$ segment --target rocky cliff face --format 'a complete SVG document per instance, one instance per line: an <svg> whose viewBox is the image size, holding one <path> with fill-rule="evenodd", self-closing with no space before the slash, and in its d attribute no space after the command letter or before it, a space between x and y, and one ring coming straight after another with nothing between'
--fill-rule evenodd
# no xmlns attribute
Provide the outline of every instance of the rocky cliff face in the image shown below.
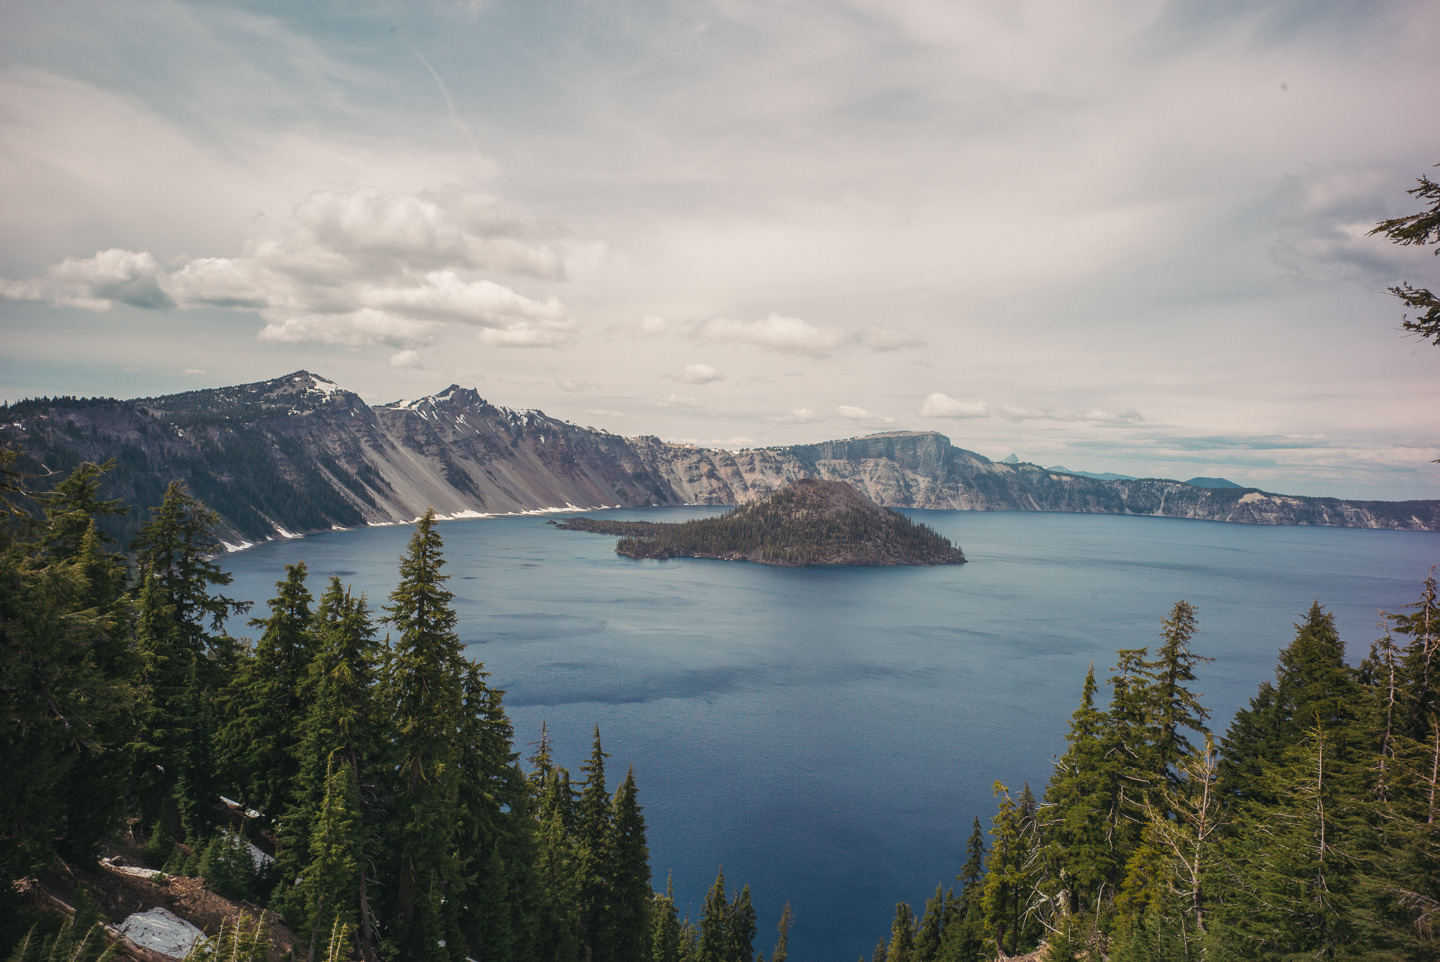
<svg viewBox="0 0 1440 962"><path fill-rule="evenodd" d="M1440 531L1440 502L1354 502L1275 495L1244 488L1212 489L1166 480L1105 481L1047 470L1031 463L998 463L957 447L941 434L898 432L798 446L731 452L667 443L653 437L627 438L570 424L534 411L518 412L490 405L473 390L455 386L419 401L372 407L331 382L304 371L266 382L131 401L54 399L21 402L0 411L0 443L23 450L33 473L63 476L81 462L115 460L105 494L141 506L156 505L168 481L179 478L222 516L229 538L237 542L367 523L412 520L432 506L441 514L502 513L548 508L690 504L737 504L757 500L802 477L844 481L883 506L967 510L1032 510L1135 514L1272 524L1312 524ZM117 533L125 536L143 519L133 514Z"/></svg>

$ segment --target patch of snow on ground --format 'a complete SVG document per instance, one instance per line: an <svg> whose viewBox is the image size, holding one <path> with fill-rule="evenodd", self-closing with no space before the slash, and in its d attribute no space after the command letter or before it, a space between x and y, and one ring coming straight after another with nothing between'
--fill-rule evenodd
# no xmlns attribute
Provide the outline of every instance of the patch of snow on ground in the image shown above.
<svg viewBox="0 0 1440 962"><path fill-rule="evenodd" d="M102 864L109 870L116 873L145 879L149 879L159 876L164 877L165 873L147 868L117 864L110 859L101 859Z"/></svg>
<svg viewBox="0 0 1440 962"><path fill-rule="evenodd" d="M139 946L176 958L184 958L198 941L204 938L203 931L162 907L157 907L146 911L132 914L120 926L120 931Z"/></svg>
<svg viewBox="0 0 1440 962"><path fill-rule="evenodd" d="M273 857L245 839L245 844L249 852L253 866L257 870L261 870L275 861ZM227 828L222 834L229 840L236 839L236 834Z"/></svg>
<svg viewBox="0 0 1440 962"><path fill-rule="evenodd" d="M333 395L336 391L340 390L339 386L333 382L318 376L312 376L314 382L307 393L317 393L327 397Z"/></svg>

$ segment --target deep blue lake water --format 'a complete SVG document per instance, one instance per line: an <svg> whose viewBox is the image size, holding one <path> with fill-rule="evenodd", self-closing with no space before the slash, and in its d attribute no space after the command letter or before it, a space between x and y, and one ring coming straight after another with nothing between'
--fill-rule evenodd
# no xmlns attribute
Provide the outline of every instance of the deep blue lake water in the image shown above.
<svg viewBox="0 0 1440 962"><path fill-rule="evenodd" d="M920 910L938 882L953 883L974 816L988 829L994 781L1042 791L1092 660L1103 688L1118 649L1155 645L1163 616L1182 598L1198 607L1197 653L1217 659L1199 670L1198 685L1218 736L1273 670L1275 657L1316 598L1333 614L1355 662L1378 635L1379 615L1417 600L1421 582L1440 559L1440 534L1258 526L1097 515L907 511L963 547L971 563L955 567L795 569L699 560L638 561L614 555L612 537L559 531L538 516L449 521L440 527L463 638L502 689L522 757L547 721L559 761L577 775L600 725L612 791L633 764L646 817L656 888L672 873L678 903L696 917L720 865L732 892L748 882L761 919L755 948L769 955L782 902L793 904L790 956L796 962L853 962L887 934L897 900ZM264 545L225 558L234 596L264 605L287 563L306 561L317 596L332 573L367 594L376 615L397 581L397 564L413 529L383 526ZM691 508L603 511L613 517L679 520L719 510Z"/></svg>

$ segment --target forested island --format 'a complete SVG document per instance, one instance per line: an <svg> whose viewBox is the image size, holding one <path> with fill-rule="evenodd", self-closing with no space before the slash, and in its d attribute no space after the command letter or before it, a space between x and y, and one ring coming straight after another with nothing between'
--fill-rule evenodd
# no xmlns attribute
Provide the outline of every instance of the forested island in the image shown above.
<svg viewBox="0 0 1440 962"><path fill-rule="evenodd" d="M676 523L621 521L580 517L556 524L562 529L619 535L616 552L635 558L707 558L786 566L831 565L874 566L960 564L966 560L961 549L929 527L914 522L895 511L881 507L846 482L799 479L766 497L717 516Z"/></svg>

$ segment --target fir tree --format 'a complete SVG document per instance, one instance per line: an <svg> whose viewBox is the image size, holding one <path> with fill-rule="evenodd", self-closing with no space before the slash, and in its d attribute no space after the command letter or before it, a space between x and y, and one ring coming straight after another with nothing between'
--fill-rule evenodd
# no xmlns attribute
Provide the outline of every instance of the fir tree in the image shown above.
<svg viewBox="0 0 1440 962"><path fill-rule="evenodd" d="M396 631L389 668L388 687L392 706L396 760L395 822L389 836L394 846L392 937L404 962L429 962L449 956L441 945L448 933L444 899L459 874L452 834L458 819L458 764L461 752L455 722L463 708L464 661L450 592L444 588L442 546L432 509L421 518L400 565L400 581L392 594L385 621Z"/></svg>
<svg viewBox="0 0 1440 962"><path fill-rule="evenodd" d="M242 661L242 668L231 685L229 722L220 731L220 744L240 797L262 813L279 814L300 767L298 746L308 693L306 689L307 674L316 649L311 624L311 595L305 584L306 566L302 563L286 566L286 578L276 584L277 594L269 603L269 618L250 620L251 627L264 629L252 656Z"/></svg>
<svg viewBox="0 0 1440 962"><path fill-rule="evenodd" d="M607 958L616 962L644 962L648 947L649 919L647 914L652 898L648 848L645 835L645 823L636 794L633 767L613 799L609 822L609 837L606 848L610 855L609 950Z"/></svg>
<svg viewBox="0 0 1440 962"><path fill-rule="evenodd" d="M609 923L608 900L611 888L610 872L612 857L609 849L611 798L606 789L604 761L608 755L603 751L598 725L595 729L591 757L582 767L585 777L575 814L579 853L579 888L581 939L591 948L597 959L603 959L606 952Z"/></svg>
<svg viewBox="0 0 1440 962"><path fill-rule="evenodd" d="M1265 769L1278 765L1289 747L1303 741L1308 731L1319 728L1340 739L1332 744L1332 763L1352 754L1350 725L1360 708L1360 691L1355 672L1345 663L1345 648L1335 628L1334 619L1315 602L1303 624L1296 625L1296 639L1279 653L1274 686L1263 686L1248 708L1239 712L1221 744L1221 778L1224 789L1231 796L1260 805L1274 805L1279 799Z"/></svg>
<svg viewBox="0 0 1440 962"><path fill-rule="evenodd" d="M1196 749L1184 732L1189 731L1202 736L1208 735L1207 721L1209 714L1189 687L1195 680L1194 669L1197 664L1209 662L1214 659L1194 655L1189 643L1197 631L1194 606L1180 600L1163 623L1162 644L1151 667L1156 736L1155 763L1173 785L1179 778L1173 767Z"/></svg>
<svg viewBox="0 0 1440 962"><path fill-rule="evenodd" d="M707 895L700 920L695 962L732 962L730 946L733 928L730 903L727 898L722 867Z"/></svg>
<svg viewBox="0 0 1440 962"><path fill-rule="evenodd" d="M777 926L778 937L771 956L771 962L787 962L788 956L788 946L789 930L793 920L793 914L788 900L784 905ZM658 958L655 962L661 962Z"/></svg>
<svg viewBox="0 0 1440 962"><path fill-rule="evenodd" d="M1104 894L1109 883L1120 871L1107 817L1115 803L1109 794L1114 783L1109 772L1111 761L1101 740L1105 727L1105 717L1095 706L1096 685L1093 666L1087 671L1079 707L1072 715L1066 753L1058 760L1046 791L1043 820L1044 856L1061 888L1052 894L1064 900L1066 912L1088 912Z"/></svg>
<svg viewBox="0 0 1440 962"><path fill-rule="evenodd" d="M359 821L359 801L354 769L335 752L328 761L323 801L310 846L311 860L304 870L302 884L309 923L310 943L309 957L313 959L317 941L339 925L355 931L358 912L356 896L364 853L363 831Z"/></svg>
<svg viewBox="0 0 1440 962"><path fill-rule="evenodd" d="M650 962L680 962L682 951L683 932L673 897L673 881L667 880L665 895L654 894L649 911L652 922L650 941L651 949Z"/></svg>
<svg viewBox="0 0 1440 962"><path fill-rule="evenodd" d="M1017 953L1029 934L1025 916L1034 887L1030 858L1034 839L1033 798L1028 813L1026 804L1013 801L1006 786L996 781L994 791L999 801L998 811L993 820L991 852L982 897L982 909L987 934L999 950L1012 955Z"/></svg>
<svg viewBox="0 0 1440 962"><path fill-rule="evenodd" d="M731 928L729 940L729 962L752 962L753 952L753 942L756 935L756 917L749 888L746 884L732 903L729 915Z"/></svg>
<svg viewBox="0 0 1440 962"><path fill-rule="evenodd" d="M902 902L897 904L886 954L886 962L915 962L915 945L916 921L913 913L908 904Z"/></svg>
<svg viewBox="0 0 1440 962"><path fill-rule="evenodd" d="M226 618L249 607L217 592L232 580L212 559L221 547L215 533L219 517L187 493L182 483L173 481L149 522L141 528L133 546L139 578L137 645L141 658L142 707L137 780L152 787L146 819L156 814L155 806L171 799L190 838L203 834L217 790L212 743L215 725L214 700L236 663L236 643L222 632Z"/></svg>

